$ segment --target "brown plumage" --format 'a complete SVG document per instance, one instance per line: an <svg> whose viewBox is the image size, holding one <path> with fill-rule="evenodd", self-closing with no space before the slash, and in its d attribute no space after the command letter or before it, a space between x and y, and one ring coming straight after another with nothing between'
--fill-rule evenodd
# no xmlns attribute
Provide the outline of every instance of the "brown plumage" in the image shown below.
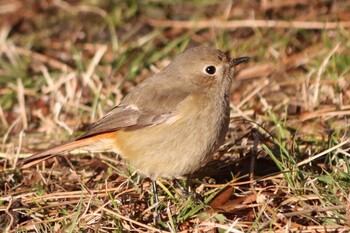
<svg viewBox="0 0 350 233"><path fill-rule="evenodd" d="M229 100L231 83L233 79L234 67L239 64L248 61L247 57L237 58L232 60L224 53L215 49L204 47L197 47L188 50L178 56L163 70L135 87L124 99L120 104L111 110L91 127L86 133L74 140L36 154L24 160L22 167L28 167L53 156L69 152L76 149L83 149L89 151L114 151L119 154L131 165L147 176L153 179L160 177L173 177L190 174L206 163L223 142L229 123Z"/></svg>

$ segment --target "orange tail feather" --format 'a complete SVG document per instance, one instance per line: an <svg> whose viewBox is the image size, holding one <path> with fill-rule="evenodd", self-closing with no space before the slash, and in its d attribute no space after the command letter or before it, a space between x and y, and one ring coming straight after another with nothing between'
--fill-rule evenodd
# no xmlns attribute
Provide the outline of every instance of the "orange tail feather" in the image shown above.
<svg viewBox="0 0 350 233"><path fill-rule="evenodd" d="M21 162L21 168L27 168L48 159L58 155L78 149L87 146L92 143L93 143L93 139L91 138L84 138L86 139L82 139L74 141L67 142L49 149L38 153L31 156L25 159Z"/></svg>

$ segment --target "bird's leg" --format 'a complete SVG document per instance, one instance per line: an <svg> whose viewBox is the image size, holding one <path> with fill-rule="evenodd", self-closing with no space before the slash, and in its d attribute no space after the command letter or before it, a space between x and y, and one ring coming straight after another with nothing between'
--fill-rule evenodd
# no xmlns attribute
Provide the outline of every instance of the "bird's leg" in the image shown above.
<svg viewBox="0 0 350 233"><path fill-rule="evenodd" d="M187 199L191 198L195 203L200 204L204 204L204 203L201 196L197 193L194 190L194 188L192 184L192 180L191 175L186 176L186 180L185 187L178 179L174 179L173 182L178 186L182 193L185 199Z"/></svg>
<svg viewBox="0 0 350 233"><path fill-rule="evenodd" d="M155 203L159 204L159 201L157 189L157 185L155 180L152 180L152 190L154 197Z"/></svg>
<svg viewBox="0 0 350 233"><path fill-rule="evenodd" d="M185 198L186 199L188 198L190 193L189 192L188 187L187 189L187 185L186 183L186 187L184 187L182 182L180 182L180 180L176 178L174 179L173 180L174 184L176 184L176 186L180 189L182 194Z"/></svg>
<svg viewBox="0 0 350 233"><path fill-rule="evenodd" d="M190 197L192 193L191 181L191 177L190 175L186 177L186 181L185 186L177 179L175 178L173 181L178 187L182 192L185 198L186 198Z"/></svg>
<svg viewBox="0 0 350 233"><path fill-rule="evenodd" d="M154 220L157 222L161 221L161 215L160 211L158 207L159 207L159 199L157 190L157 186L156 181L152 179L152 190L154 198L155 204L157 204L157 205L156 209L157 213Z"/></svg>

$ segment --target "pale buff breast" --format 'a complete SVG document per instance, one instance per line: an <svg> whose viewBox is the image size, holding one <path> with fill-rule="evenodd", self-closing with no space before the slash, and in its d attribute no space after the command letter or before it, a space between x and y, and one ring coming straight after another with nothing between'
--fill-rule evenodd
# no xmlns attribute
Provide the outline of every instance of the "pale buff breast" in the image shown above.
<svg viewBox="0 0 350 233"><path fill-rule="evenodd" d="M193 97L187 99L179 106L179 110L176 115L165 123L136 130L126 131L119 131L116 140L117 152L133 166L144 174L154 179L161 177L166 177L171 178L192 173L207 162L211 157L214 151L219 147L223 140L227 130L228 122L228 112L221 106L219 109L217 105L208 104L209 99L197 98Z"/></svg>

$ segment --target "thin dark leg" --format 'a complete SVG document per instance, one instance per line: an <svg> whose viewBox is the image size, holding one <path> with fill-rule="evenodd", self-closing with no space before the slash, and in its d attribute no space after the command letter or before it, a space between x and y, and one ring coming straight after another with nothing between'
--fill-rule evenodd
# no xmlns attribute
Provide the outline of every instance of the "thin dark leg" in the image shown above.
<svg viewBox="0 0 350 233"><path fill-rule="evenodd" d="M178 187L181 191L183 195L185 195L187 199L188 194L188 190L186 186L186 189L179 180L175 178L174 180L173 178L173 181Z"/></svg>
<svg viewBox="0 0 350 233"><path fill-rule="evenodd" d="M152 180L152 191L154 196L154 200L155 202L158 206L156 208L157 214L154 219L157 223L157 221L160 222L161 220L161 215L160 211L158 207L159 207L159 201L157 189L157 185L155 180Z"/></svg>
<svg viewBox="0 0 350 233"><path fill-rule="evenodd" d="M186 178L185 188L182 184L178 179L174 179L173 182L179 187L183 194L184 198L189 199L187 198L192 198L196 203L203 204L203 202L202 197L195 192L194 189L192 181L192 175L188 175Z"/></svg>
<svg viewBox="0 0 350 233"><path fill-rule="evenodd" d="M185 198L189 198L193 193L191 185L191 177L190 175L186 177L186 182L184 187L183 185L179 180L175 178L173 181L180 189L182 192Z"/></svg>
<svg viewBox="0 0 350 233"><path fill-rule="evenodd" d="M159 200L158 196L157 187L156 181L152 180L152 191L154 196L155 202L155 203L159 204Z"/></svg>

